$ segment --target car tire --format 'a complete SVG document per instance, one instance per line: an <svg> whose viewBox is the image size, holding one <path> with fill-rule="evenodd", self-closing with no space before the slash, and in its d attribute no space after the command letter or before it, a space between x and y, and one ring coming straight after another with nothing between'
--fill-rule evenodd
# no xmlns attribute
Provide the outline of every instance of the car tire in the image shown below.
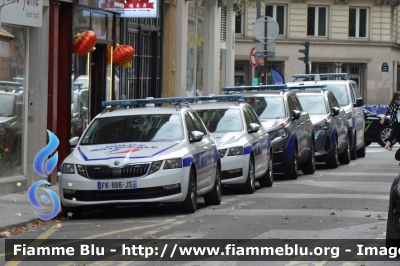
<svg viewBox="0 0 400 266"><path fill-rule="evenodd" d="M357 150L356 143L356 139L354 136L353 143L352 147L350 151L350 156L351 160L356 160L357 158Z"/></svg>
<svg viewBox="0 0 400 266"><path fill-rule="evenodd" d="M297 179L298 175L298 160L297 155L298 155L297 151L297 147L293 148L292 161L288 169L285 173L285 176L289 179ZM294 145L297 146L297 144Z"/></svg>
<svg viewBox="0 0 400 266"><path fill-rule="evenodd" d="M190 170L189 183L188 188L187 195L182 205L182 211L185 213L193 213L196 211L197 207L197 191L196 180L194 170L192 167Z"/></svg>
<svg viewBox="0 0 400 266"><path fill-rule="evenodd" d="M394 231L393 226L393 211L392 198L392 194L390 197L390 200L388 212L386 236L386 246L387 248L394 247L400 247L399 234Z"/></svg>
<svg viewBox="0 0 400 266"><path fill-rule="evenodd" d="M337 140L335 136L334 146L333 147L334 152L333 156L332 156L326 161L326 165L330 168L337 168L339 164L338 146Z"/></svg>
<svg viewBox="0 0 400 266"><path fill-rule="evenodd" d="M350 145L348 141L347 142L346 147L344 151L339 155L339 160L340 164L341 164L345 165L350 163L351 160L350 155Z"/></svg>
<svg viewBox="0 0 400 266"><path fill-rule="evenodd" d="M216 170L216 174L214 186L211 192L203 196L206 205L220 205L222 197L222 192L221 177L221 173L220 166L218 165Z"/></svg>
<svg viewBox="0 0 400 266"><path fill-rule="evenodd" d="M364 143L362 148L358 149L357 152L357 157L358 157L362 158L366 156L366 148L365 143Z"/></svg>
<svg viewBox="0 0 400 266"><path fill-rule="evenodd" d="M387 139L390 135L392 131L392 128L388 125L383 125L379 130L377 136L377 141L383 148L386 144L386 141Z"/></svg>
<svg viewBox="0 0 400 266"><path fill-rule="evenodd" d="M76 207L65 207L61 202L61 213L63 217L65 217L73 219L79 218L83 215L83 211L82 208ZM69 214L71 215L68 215Z"/></svg>
<svg viewBox="0 0 400 266"><path fill-rule="evenodd" d="M253 194L255 190L255 177L254 162L252 158L250 158L249 164L249 168L248 175L247 179L243 187L243 193L248 194Z"/></svg>
<svg viewBox="0 0 400 266"><path fill-rule="evenodd" d="M301 168L303 173L306 174L314 174L316 167L316 162L315 155L314 144L312 144L310 150L310 154L306 161L302 164Z"/></svg>
<svg viewBox="0 0 400 266"><path fill-rule="evenodd" d="M273 184L274 180L273 171L273 166L272 153L271 151L268 164L268 168L265 174L261 177L258 180L260 187L271 187Z"/></svg>

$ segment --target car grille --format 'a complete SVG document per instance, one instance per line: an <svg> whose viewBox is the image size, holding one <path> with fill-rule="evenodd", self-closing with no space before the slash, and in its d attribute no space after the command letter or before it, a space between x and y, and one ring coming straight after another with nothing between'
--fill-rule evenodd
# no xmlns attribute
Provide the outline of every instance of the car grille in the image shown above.
<svg viewBox="0 0 400 266"><path fill-rule="evenodd" d="M150 164L134 164L130 165L126 165L121 168L114 168L107 166L86 166L86 170L88 178L95 179L102 179L123 178L140 177L146 175Z"/></svg>
<svg viewBox="0 0 400 266"><path fill-rule="evenodd" d="M64 198L71 200L74 198L78 201L101 201L116 200L120 201L125 200L130 200L151 199L155 198L168 196L181 193L181 187L170 189L166 189L161 186L159 187L143 188L133 189L111 190L76 190L75 194L70 194L64 193Z"/></svg>

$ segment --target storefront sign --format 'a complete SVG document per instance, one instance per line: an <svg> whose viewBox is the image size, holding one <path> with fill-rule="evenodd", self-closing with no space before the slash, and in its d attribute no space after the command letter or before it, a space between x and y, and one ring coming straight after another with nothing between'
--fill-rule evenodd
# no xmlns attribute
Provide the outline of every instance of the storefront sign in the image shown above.
<svg viewBox="0 0 400 266"><path fill-rule="evenodd" d="M16 25L36 27L42 27L42 20L43 0L24 0L20 1L10 0L5 0L3 5L4 5L1 9L1 23L4 23Z"/></svg>
<svg viewBox="0 0 400 266"><path fill-rule="evenodd" d="M385 62L384 62L381 67L381 71L384 72L389 72L389 64Z"/></svg>
<svg viewBox="0 0 400 266"><path fill-rule="evenodd" d="M120 13L120 17L133 18L158 18L158 0L99 0L99 7L107 10Z"/></svg>

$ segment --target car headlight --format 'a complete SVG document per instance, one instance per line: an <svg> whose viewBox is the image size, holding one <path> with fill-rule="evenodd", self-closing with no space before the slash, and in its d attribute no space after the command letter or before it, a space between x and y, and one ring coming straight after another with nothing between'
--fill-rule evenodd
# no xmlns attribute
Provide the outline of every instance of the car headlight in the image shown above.
<svg viewBox="0 0 400 266"><path fill-rule="evenodd" d="M227 149L220 149L219 151L218 149L219 155L219 157L222 158L225 156Z"/></svg>
<svg viewBox="0 0 400 266"><path fill-rule="evenodd" d="M243 155L243 147L241 146L239 147L233 147L229 149L228 157L229 156L234 156Z"/></svg>
<svg viewBox="0 0 400 266"><path fill-rule="evenodd" d="M163 167L164 171L166 169L171 169L182 168L182 159L180 158L175 158L173 159L169 159L165 161L164 168Z"/></svg>
<svg viewBox="0 0 400 266"><path fill-rule="evenodd" d="M286 133L286 129L284 128L280 128L280 129L269 132L269 137L271 141L276 138L279 137L281 137L285 135Z"/></svg>
<svg viewBox="0 0 400 266"><path fill-rule="evenodd" d="M347 114L346 112L347 119L351 119L352 117L352 112L348 112Z"/></svg>
<svg viewBox="0 0 400 266"><path fill-rule="evenodd" d="M321 131L319 130L324 130L329 128L329 123L327 122L323 122L323 123L315 125L314 126L314 132Z"/></svg>
<svg viewBox="0 0 400 266"><path fill-rule="evenodd" d="M69 164L65 163L64 165L63 163L62 172L62 173L69 174L74 174L75 172L74 168L74 164Z"/></svg>
<svg viewBox="0 0 400 266"><path fill-rule="evenodd" d="M84 177L87 177L86 170L85 171L85 166L83 165L76 165L77 171L78 174Z"/></svg>
<svg viewBox="0 0 400 266"><path fill-rule="evenodd" d="M162 164L163 161L161 159L160 161L156 161L151 163L149 171L149 175L150 174L157 172L160 168Z"/></svg>
<svg viewBox="0 0 400 266"><path fill-rule="evenodd" d="M7 129L5 128L0 128L0 136L6 136L7 134Z"/></svg>

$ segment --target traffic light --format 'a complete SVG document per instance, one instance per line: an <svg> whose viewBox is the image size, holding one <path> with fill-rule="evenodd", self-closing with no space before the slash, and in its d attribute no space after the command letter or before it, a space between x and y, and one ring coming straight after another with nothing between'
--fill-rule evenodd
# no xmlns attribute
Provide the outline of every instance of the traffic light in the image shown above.
<svg viewBox="0 0 400 266"><path fill-rule="evenodd" d="M298 59L302 61L304 61L305 64L308 64L309 58L309 42L301 42L303 43L299 43L299 44L304 46L306 48L304 49L299 50L300 53L304 53L304 57L299 57Z"/></svg>

